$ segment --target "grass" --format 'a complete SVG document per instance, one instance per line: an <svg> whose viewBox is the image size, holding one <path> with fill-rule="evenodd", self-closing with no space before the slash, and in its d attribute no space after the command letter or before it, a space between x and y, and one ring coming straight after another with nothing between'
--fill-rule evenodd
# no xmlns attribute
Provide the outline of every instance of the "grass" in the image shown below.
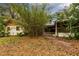
<svg viewBox="0 0 79 59"><path fill-rule="evenodd" d="M63 40L63 38L55 38L53 37L49 39L50 38L38 37L33 38L29 37L2 37L4 38L0 38L0 55L2 56L6 55L4 56L59 56L74 55L79 55L79 41L75 41L74 39L74 41L68 40Z"/></svg>
<svg viewBox="0 0 79 59"><path fill-rule="evenodd" d="M14 44L17 43L20 38L18 37L3 37L5 38L0 38L0 45Z"/></svg>

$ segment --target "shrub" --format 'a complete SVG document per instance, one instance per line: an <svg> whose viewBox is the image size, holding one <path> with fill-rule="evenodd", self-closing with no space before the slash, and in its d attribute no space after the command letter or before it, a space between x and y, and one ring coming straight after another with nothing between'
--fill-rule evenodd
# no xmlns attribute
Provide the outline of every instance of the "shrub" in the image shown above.
<svg viewBox="0 0 79 59"><path fill-rule="evenodd" d="M77 39L78 41L79 37L79 32L74 32L74 35L69 35L69 39Z"/></svg>
<svg viewBox="0 0 79 59"><path fill-rule="evenodd" d="M5 32L0 32L0 37L4 37L5 36Z"/></svg>
<svg viewBox="0 0 79 59"><path fill-rule="evenodd" d="M73 38L70 34L68 39L73 39Z"/></svg>
<svg viewBox="0 0 79 59"><path fill-rule="evenodd" d="M75 39L79 39L79 31L78 33L74 33L74 37Z"/></svg>
<svg viewBox="0 0 79 59"><path fill-rule="evenodd" d="M28 35L28 32L24 32L24 36Z"/></svg>
<svg viewBox="0 0 79 59"><path fill-rule="evenodd" d="M17 33L17 36L21 36L20 37L24 36L24 33L20 32L22 33Z"/></svg>
<svg viewBox="0 0 79 59"><path fill-rule="evenodd" d="M6 35L4 36L9 36L9 32L8 32L4 34Z"/></svg>

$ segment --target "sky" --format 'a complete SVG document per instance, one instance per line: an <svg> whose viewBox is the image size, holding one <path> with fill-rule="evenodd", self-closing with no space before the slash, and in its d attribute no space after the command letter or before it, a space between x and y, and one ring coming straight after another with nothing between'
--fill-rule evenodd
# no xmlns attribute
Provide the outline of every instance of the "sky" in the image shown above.
<svg viewBox="0 0 79 59"><path fill-rule="evenodd" d="M51 13L59 12L60 11L66 8L67 7L69 7L71 3L52 3L54 4L49 4L49 9Z"/></svg>
<svg viewBox="0 0 79 59"><path fill-rule="evenodd" d="M68 6L72 3L47 3L47 9L52 13L54 13L62 10L67 7L70 7ZM35 5L42 5L40 4L32 4Z"/></svg>
<svg viewBox="0 0 79 59"><path fill-rule="evenodd" d="M48 3L48 8L51 13L59 12L60 11L64 9L66 5L67 7L72 3ZM4 4L0 4L0 6L5 6L6 8L7 4L3 3Z"/></svg>

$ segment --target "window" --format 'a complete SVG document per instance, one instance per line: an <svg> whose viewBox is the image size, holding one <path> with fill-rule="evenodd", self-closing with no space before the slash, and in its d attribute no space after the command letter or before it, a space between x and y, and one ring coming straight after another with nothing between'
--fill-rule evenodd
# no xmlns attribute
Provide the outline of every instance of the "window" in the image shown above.
<svg viewBox="0 0 79 59"><path fill-rule="evenodd" d="M10 29L10 27L7 27L7 31L11 30Z"/></svg>
<svg viewBox="0 0 79 59"><path fill-rule="evenodd" d="M17 32L19 30L21 29L18 27L16 27Z"/></svg>

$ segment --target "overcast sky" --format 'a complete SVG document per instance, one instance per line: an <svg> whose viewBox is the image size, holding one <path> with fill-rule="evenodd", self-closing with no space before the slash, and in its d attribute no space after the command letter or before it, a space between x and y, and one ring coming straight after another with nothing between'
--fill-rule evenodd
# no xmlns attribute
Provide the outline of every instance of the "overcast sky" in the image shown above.
<svg viewBox="0 0 79 59"><path fill-rule="evenodd" d="M49 4L49 6L51 13L57 12L62 10L66 7L69 7L71 3L52 3L54 4Z"/></svg>
<svg viewBox="0 0 79 59"><path fill-rule="evenodd" d="M67 7L72 3L48 3L48 7L50 8L48 8L51 13L53 13L63 10L65 7L66 5ZM7 4L3 3L4 4L0 4L0 6L8 7L7 6Z"/></svg>

